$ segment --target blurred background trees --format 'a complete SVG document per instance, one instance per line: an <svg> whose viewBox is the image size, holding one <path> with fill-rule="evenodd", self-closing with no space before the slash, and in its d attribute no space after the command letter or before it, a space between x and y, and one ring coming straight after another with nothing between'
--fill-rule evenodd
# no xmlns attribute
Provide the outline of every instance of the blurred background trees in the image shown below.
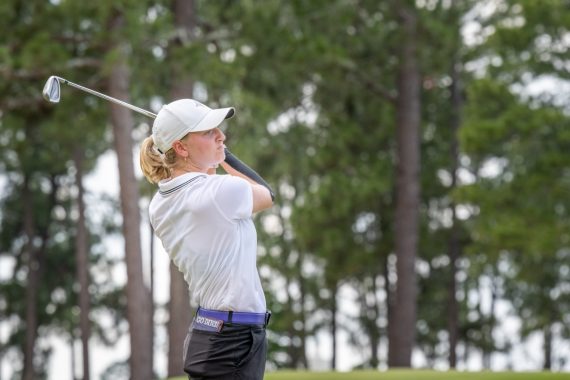
<svg viewBox="0 0 570 380"><path fill-rule="evenodd" d="M338 368L340 344L361 352L353 367L418 366L468 368L476 357L484 368L495 368L493 357L514 368L515 347L538 335L543 345L537 366L555 370L568 369L566 360L570 334L569 204L570 200L569 49L570 4L566 0L402 1L335 0L331 1L101 1L91 4L65 0L45 2L10 0L0 6L4 26L0 46L0 186L0 371L7 366L25 379L47 378L54 335L75 347L83 339L82 355L72 349L71 366L57 370L89 378L89 347L98 344L115 345L123 336L130 336L129 364L120 359L101 376L153 378L154 356L168 354L165 376L180 375L181 346L191 311L186 290L176 270L171 270L170 302L155 307L167 317L169 349L153 340L153 332L163 321L153 317L152 282L142 251L154 252L154 260L168 260L160 249L152 250L141 237L150 191L139 175L136 158L138 143L150 132L151 120L64 87L60 105L52 106L41 99L41 88L49 75L58 75L157 112L162 104L181 97L193 97L214 106L234 105L239 112L227 132L227 146L266 177L279 195L275 208L256 217L259 235L259 267L272 315L268 368ZM100 158L112 150L117 158L121 197L111 200L82 186L82 178L91 174ZM519 326L504 333L505 322Z"/></svg>

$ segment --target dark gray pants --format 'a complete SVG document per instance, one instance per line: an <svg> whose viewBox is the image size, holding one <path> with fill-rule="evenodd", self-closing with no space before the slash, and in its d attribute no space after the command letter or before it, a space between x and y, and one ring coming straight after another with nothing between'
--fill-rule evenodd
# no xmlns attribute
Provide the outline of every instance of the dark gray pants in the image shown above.
<svg viewBox="0 0 570 380"><path fill-rule="evenodd" d="M264 375L267 347L265 326L256 325L241 325L225 323L220 332L213 332L194 329L190 330L185 341L184 371L188 374L190 380L262 380Z"/></svg>

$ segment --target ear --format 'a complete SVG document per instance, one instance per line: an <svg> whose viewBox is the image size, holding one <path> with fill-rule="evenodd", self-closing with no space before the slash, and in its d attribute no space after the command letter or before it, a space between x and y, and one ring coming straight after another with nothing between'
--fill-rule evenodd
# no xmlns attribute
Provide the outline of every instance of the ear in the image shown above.
<svg viewBox="0 0 570 380"><path fill-rule="evenodd" d="M189 156L189 152L187 147L182 141L178 140L172 144L172 147L175 151L177 155L182 157L185 158Z"/></svg>

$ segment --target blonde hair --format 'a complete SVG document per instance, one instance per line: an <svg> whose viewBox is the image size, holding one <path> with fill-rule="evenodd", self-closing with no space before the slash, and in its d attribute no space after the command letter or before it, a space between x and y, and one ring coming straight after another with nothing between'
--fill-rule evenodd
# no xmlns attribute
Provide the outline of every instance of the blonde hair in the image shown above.
<svg viewBox="0 0 570 380"><path fill-rule="evenodd" d="M172 168L176 162L177 157L175 152L172 148L163 154L160 154L154 144L152 136L148 136L142 143L140 153L140 165L144 175L148 181L155 184L162 180L170 177Z"/></svg>

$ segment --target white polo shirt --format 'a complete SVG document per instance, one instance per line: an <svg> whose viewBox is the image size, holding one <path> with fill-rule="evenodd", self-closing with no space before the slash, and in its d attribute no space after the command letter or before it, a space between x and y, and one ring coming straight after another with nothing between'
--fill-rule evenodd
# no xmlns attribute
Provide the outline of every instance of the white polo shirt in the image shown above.
<svg viewBox="0 0 570 380"><path fill-rule="evenodd" d="M253 196L250 184L242 178L228 175L208 175L201 173L188 173L169 180L160 181L159 191L153 198L149 207L150 220L156 234L175 265L183 274L188 285L193 304L212 310L227 310L249 312L266 312L266 302L256 265L257 243L257 236L252 218Z"/></svg>

